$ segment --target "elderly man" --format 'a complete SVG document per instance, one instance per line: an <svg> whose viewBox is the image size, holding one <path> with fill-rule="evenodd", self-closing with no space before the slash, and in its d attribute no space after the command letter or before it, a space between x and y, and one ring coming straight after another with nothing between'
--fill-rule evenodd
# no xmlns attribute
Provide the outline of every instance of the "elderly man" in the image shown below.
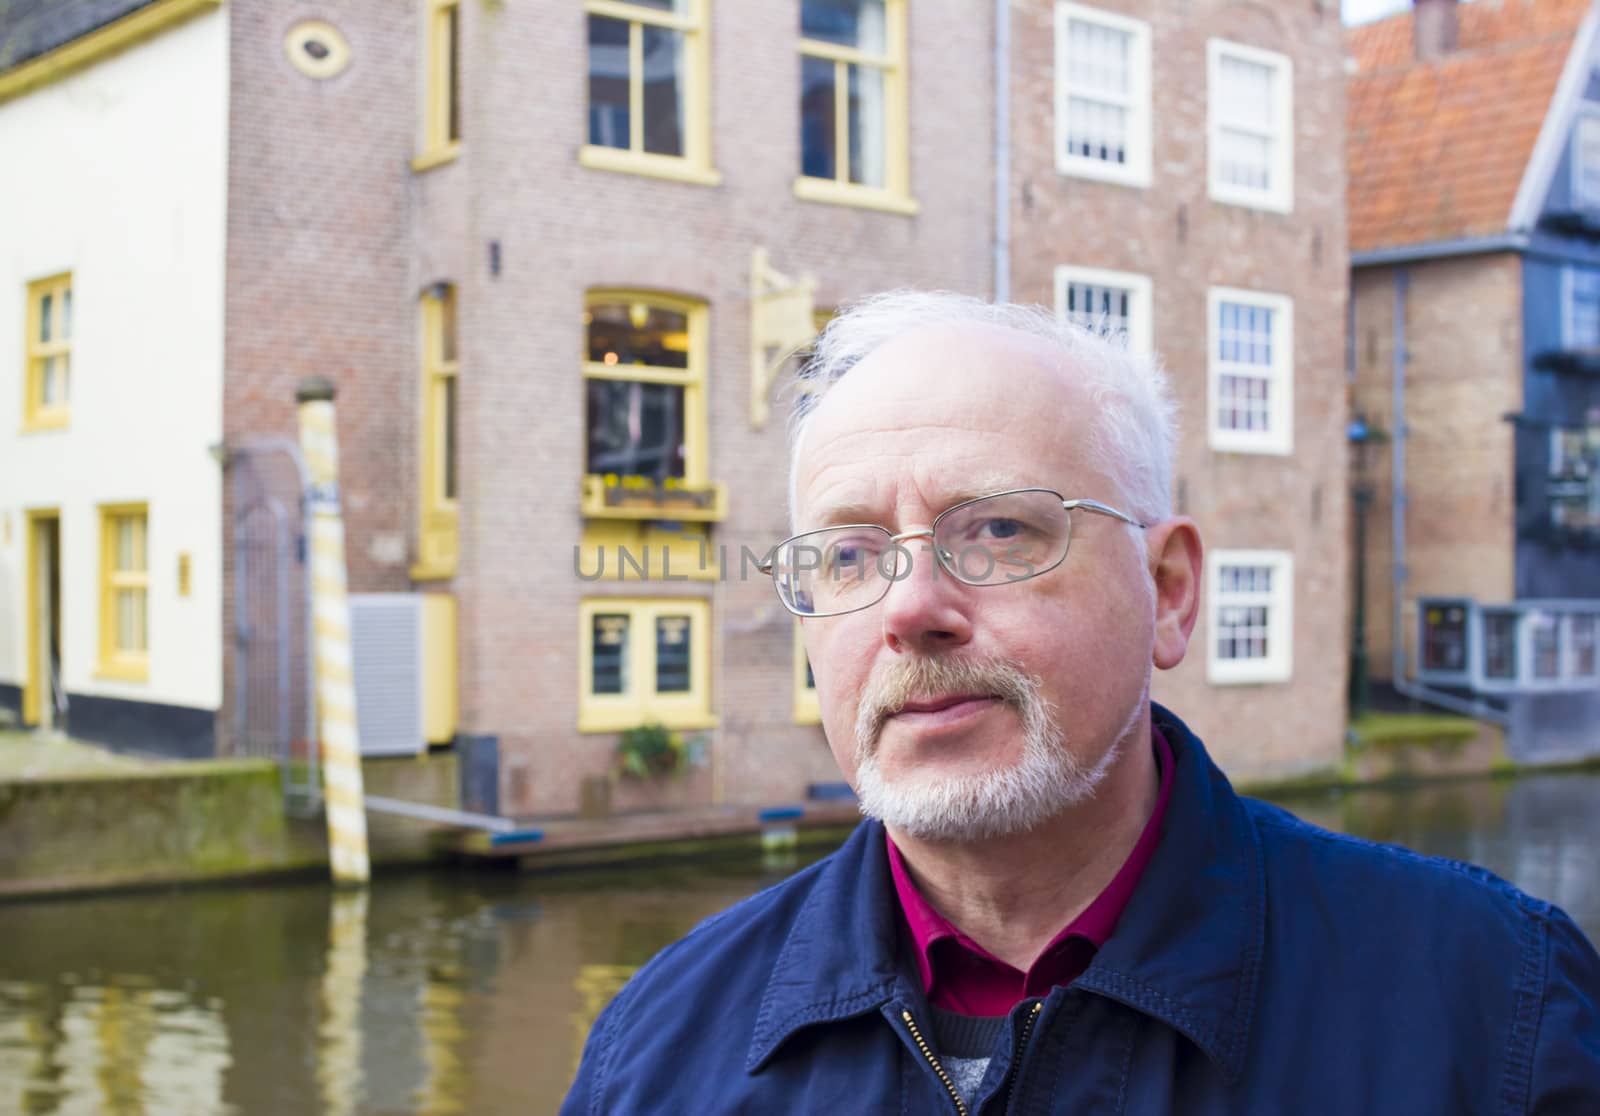
<svg viewBox="0 0 1600 1116"><path fill-rule="evenodd" d="M1237 797L1193 733L1148 697L1152 672L1183 660L1200 607L1201 541L1195 525L1169 507L1174 408L1155 365L1039 312L950 295L902 293L872 299L834 320L819 343L794 435L791 482L794 537L773 549L770 566L781 602L801 618L831 749L869 819L827 860L705 922L636 975L594 1025L567 1113L1088 1113L1327 1116L1600 1113L1600 958L1566 915L1478 869L1320 831L1267 804Z"/></svg>

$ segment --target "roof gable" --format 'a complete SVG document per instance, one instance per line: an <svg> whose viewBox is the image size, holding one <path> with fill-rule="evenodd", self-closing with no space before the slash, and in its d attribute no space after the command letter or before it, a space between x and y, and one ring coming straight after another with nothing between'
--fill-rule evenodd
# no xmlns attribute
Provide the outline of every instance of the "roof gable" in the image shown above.
<svg viewBox="0 0 1600 1116"><path fill-rule="evenodd" d="M1348 196L1351 248L1354 253L1504 233L1581 24L1591 8L1591 0L1481 0L1460 6L1458 48L1436 59L1417 61L1412 54L1412 12L1350 30L1346 38L1356 69L1348 85L1347 129Z"/></svg>
<svg viewBox="0 0 1600 1116"><path fill-rule="evenodd" d="M0 0L0 73L54 50L155 2L155 0Z"/></svg>

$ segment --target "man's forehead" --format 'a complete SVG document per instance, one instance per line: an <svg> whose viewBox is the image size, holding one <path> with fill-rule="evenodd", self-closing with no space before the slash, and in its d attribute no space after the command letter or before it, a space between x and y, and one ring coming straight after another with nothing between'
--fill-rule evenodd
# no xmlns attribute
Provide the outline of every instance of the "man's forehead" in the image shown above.
<svg viewBox="0 0 1600 1116"><path fill-rule="evenodd" d="M1038 414L1041 408L1064 422L1090 402L1082 377L1049 341L1014 330L986 324L965 323L951 326L927 326L899 335L866 356L821 398L807 425L813 430L830 432L867 428L891 429L900 424L934 425L984 419L1011 409Z"/></svg>
<svg viewBox="0 0 1600 1116"><path fill-rule="evenodd" d="M799 451L796 495L810 517L817 511L836 519L822 504L853 508L876 502L871 493L888 474L927 476L932 482L926 496L955 500L1008 488L1069 483L1062 467L1079 456L1073 450L1092 399L1074 369L1065 367L1060 350L1041 338L984 324L926 328L900 336L866 357L823 397L809 423Z"/></svg>

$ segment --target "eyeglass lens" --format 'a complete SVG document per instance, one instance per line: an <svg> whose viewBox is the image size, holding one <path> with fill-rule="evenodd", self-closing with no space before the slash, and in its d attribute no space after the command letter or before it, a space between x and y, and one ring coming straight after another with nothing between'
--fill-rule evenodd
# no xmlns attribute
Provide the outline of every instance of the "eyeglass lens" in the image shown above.
<svg viewBox="0 0 1600 1116"><path fill-rule="evenodd" d="M893 582L911 576L917 562L937 558L942 571L970 585L990 585L1024 580L1054 567L1064 558L1070 538L1070 517L1059 495L1040 489L984 497L955 506L935 520L932 545L924 538L895 543L889 530L873 526L848 526L809 532L785 541L774 553L773 576L780 596L788 607L803 615L824 615L852 611L877 602Z"/></svg>

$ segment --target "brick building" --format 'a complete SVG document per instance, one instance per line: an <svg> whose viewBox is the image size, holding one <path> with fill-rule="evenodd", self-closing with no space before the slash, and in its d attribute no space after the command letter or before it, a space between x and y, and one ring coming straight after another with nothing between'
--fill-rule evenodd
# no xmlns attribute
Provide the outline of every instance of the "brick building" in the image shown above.
<svg viewBox="0 0 1600 1116"><path fill-rule="evenodd" d="M1353 396L1358 431L1371 435L1357 452L1356 480L1372 501L1366 515L1366 647L1373 677L1404 689L1424 684L1509 722L1512 747L1561 751L1581 745L1599 719L1597 633L1600 622L1600 381L1594 378L1600 328L1600 83L1596 79L1596 9L1588 0L1542 0L1464 5L1428 0L1411 12L1352 30L1349 117Z"/></svg>
<svg viewBox="0 0 1600 1116"><path fill-rule="evenodd" d="M109 66L208 27L226 80L226 125L208 138L207 188L223 198L211 425L237 478L253 438L294 435L294 387L313 374L337 384L351 588L379 605L425 593L455 602L455 653L421 671L455 698L431 735L491 761L492 791L479 802L511 815L576 810L583 782L613 765L619 731L655 719L700 740L684 778L618 783L615 807L793 800L838 775L822 741L792 621L749 562L785 533L783 397L763 380L770 358L849 298L892 286L939 287L1047 302L1164 353L1185 409L1176 493L1213 547L1207 609L1190 662L1157 685L1240 773L1284 776L1337 761L1342 724L1343 633L1347 609L1340 351L1344 304L1341 38L1334 5L1228 4L1198 12L1179 0L1012 4L1004 77L1013 127L997 146L993 7L952 0L810 0L779 7L700 0L586 0L564 4L418 0L404 20L380 0L323 7L299 0L105 0L68 6L86 17L36 44L35 85L0 107L0 129L51 90L94 90ZM234 702L255 700L242 670L238 492L211 467L204 492L215 520L193 552L222 677L177 703L213 718L215 747L233 748ZM178 614L151 588L147 657L161 659ZM0 681L25 684L25 623L1 641ZM148 496L154 580L174 547L156 543L165 497ZM171 24L92 53L129 19ZM1003 221L995 217L997 148L1009 149ZM54 263L18 264L19 285L50 277ZM41 498L8 489L0 503L14 516ZM94 615L68 594L64 614Z"/></svg>
<svg viewBox="0 0 1600 1116"><path fill-rule="evenodd" d="M1337 764L1342 756L1348 568L1342 362L1346 264L1344 199L1342 30L1336 4L1194 5L1167 0L1104 0L1093 5L1030 3L1015 8L1011 214L1013 298L1056 305L1061 312L1125 322L1132 342L1160 352L1180 401L1182 430L1174 488L1177 510L1198 520L1207 548L1206 605L1186 662L1155 680L1154 694L1190 721L1230 772L1277 778Z"/></svg>

